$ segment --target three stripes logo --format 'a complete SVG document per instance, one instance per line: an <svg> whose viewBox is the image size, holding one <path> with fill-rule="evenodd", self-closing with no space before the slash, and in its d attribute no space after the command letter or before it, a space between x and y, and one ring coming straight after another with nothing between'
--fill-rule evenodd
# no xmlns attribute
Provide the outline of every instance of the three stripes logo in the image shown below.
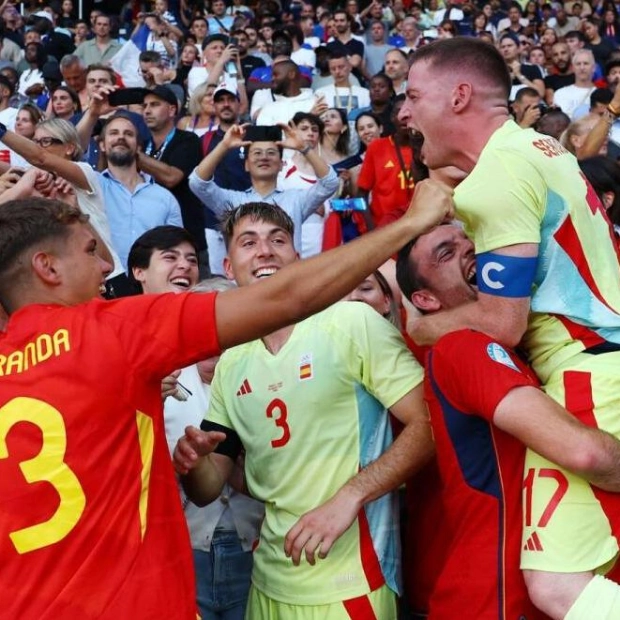
<svg viewBox="0 0 620 620"><path fill-rule="evenodd" d="M527 540L523 548L524 551L543 551L543 547L541 542L536 532L534 532Z"/></svg>
<svg viewBox="0 0 620 620"><path fill-rule="evenodd" d="M241 385L236 394L237 397L243 396L252 392L252 389L249 382L247 378L246 378Z"/></svg>

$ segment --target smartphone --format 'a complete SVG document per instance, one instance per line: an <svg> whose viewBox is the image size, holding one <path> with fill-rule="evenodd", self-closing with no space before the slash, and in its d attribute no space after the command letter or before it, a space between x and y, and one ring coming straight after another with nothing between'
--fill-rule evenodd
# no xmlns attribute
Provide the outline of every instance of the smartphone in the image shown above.
<svg viewBox="0 0 620 620"><path fill-rule="evenodd" d="M236 37L231 37L230 40L229 44L235 47L238 47L238 38Z"/></svg>
<svg viewBox="0 0 620 620"><path fill-rule="evenodd" d="M108 97L109 104L114 107L123 105L140 104L144 101L145 95L145 88L134 87L136 88L126 88L117 90L109 94Z"/></svg>
<svg viewBox="0 0 620 620"><path fill-rule="evenodd" d="M330 206L332 210L337 212L348 211L364 211L367 209L366 200L360 196L356 198L338 199L332 199L330 202Z"/></svg>
<svg viewBox="0 0 620 620"><path fill-rule="evenodd" d="M258 125L246 127L244 139L248 141L257 142L276 142L282 140L282 129L277 126L267 126Z"/></svg>
<svg viewBox="0 0 620 620"><path fill-rule="evenodd" d="M362 164L363 159L358 155L353 155L332 165L337 172L341 170L349 170L357 166Z"/></svg>

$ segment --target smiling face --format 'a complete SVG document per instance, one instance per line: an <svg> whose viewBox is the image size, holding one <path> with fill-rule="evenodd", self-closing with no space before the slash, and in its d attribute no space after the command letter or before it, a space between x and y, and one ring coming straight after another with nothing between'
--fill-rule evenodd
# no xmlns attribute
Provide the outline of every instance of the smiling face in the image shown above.
<svg viewBox="0 0 620 620"><path fill-rule="evenodd" d="M361 114L356 121L356 129L362 143L367 146L374 140L380 137L382 129L381 127L372 116Z"/></svg>
<svg viewBox="0 0 620 620"><path fill-rule="evenodd" d="M165 249L155 249L151 255L148 267L144 268L134 267L132 271L134 277L141 285L144 293L148 293L185 292L199 281L198 259L195 248L189 242L183 242L175 246Z"/></svg>
<svg viewBox="0 0 620 620"><path fill-rule="evenodd" d="M229 241L228 254L224 261L225 272L228 278L235 280L240 287L257 282L261 279L272 275L285 266L294 262L298 257L293 245L293 240L290 234L276 224L263 220L257 220L247 216L240 219L235 226L232 236Z"/></svg>
<svg viewBox="0 0 620 620"><path fill-rule="evenodd" d="M274 142L254 142L248 147L245 167L253 180L271 180L276 178L282 166L282 161L280 152L277 146Z"/></svg>
<svg viewBox="0 0 620 620"><path fill-rule="evenodd" d="M137 151L137 132L135 127L132 122L124 118L116 118L107 124L102 145L102 151L106 154L109 163L122 167L126 167L133 164Z"/></svg>

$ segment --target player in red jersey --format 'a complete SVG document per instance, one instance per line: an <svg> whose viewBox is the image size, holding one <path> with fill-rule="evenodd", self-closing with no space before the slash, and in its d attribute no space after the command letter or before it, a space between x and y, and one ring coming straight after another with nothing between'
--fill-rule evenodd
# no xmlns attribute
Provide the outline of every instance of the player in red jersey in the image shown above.
<svg viewBox="0 0 620 620"><path fill-rule="evenodd" d="M438 223L452 209L451 192L432 182L417 190L409 218L395 226L308 261L300 261L258 285L216 295L187 293L128 298L111 302L94 299L111 267L98 256L95 238L80 211L61 202L33 199L0 204L0 303L10 316L5 332L0 333L0 531L0 616L23 619L194 619L196 614L191 551L165 439L160 392L161 379L172 371L245 341L255 339L319 310L341 298L407 240ZM267 255L273 250L266 243L260 250ZM214 444L224 437L214 432Z"/></svg>
<svg viewBox="0 0 620 620"><path fill-rule="evenodd" d="M431 597L429 619L458 618L482 620L544 617L530 603L519 567L521 540L521 491L525 446L532 448L549 459L608 491L620 491L620 443L608 434L583 425L541 391L534 375L515 354L480 332L461 330L444 335L430 350L427 360L426 395L429 405L438 461L444 487L445 516L452 530L452 550ZM453 308L476 298L474 246L459 227L446 225L439 227L405 247L398 256L397 277L404 294L425 314ZM620 497L610 493L615 502L617 513L620 509Z"/></svg>

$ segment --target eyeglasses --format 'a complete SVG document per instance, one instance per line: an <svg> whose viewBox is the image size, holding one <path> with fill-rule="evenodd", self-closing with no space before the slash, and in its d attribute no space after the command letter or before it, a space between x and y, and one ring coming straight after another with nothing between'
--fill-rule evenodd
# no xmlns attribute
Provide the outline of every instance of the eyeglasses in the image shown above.
<svg viewBox="0 0 620 620"><path fill-rule="evenodd" d="M39 146L44 148L48 148L52 145L59 145L63 144L63 141L57 138L51 137L44 137L37 139L32 139L33 142Z"/></svg>

